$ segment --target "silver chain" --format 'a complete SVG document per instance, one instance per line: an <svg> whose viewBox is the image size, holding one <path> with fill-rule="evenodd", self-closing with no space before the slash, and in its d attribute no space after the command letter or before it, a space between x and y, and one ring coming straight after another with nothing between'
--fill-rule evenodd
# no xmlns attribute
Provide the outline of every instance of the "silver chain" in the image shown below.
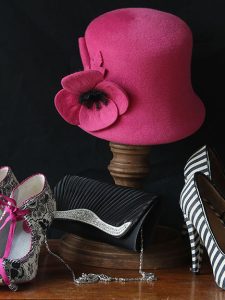
<svg viewBox="0 0 225 300"><path fill-rule="evenodd" d="M50 250L47 239L46 235L45 238L45 242L46 248L49 253L50 254L56 258L65 265L66 268L71 272L73 280L74 283L79 284L83 284L101 282L126 282L143 281L148 282L157 280L157 278L154 273L148 273L143 271L144 254L143 247L143 231L141 228L141 246L139 260L139 274L142 276L132 278L114 277L109 276L104 274L84 273L79 277L77 278L76 279L75 274L71 267L59 256Z"/></svg>
<svg viewBox="0 0 225 300"><path fill-rule="evenodd" d="M65 265L66 268L71 272L74 283L76 280L75 274L71 267L58 255L50 250L50 249L47 239L46 235L45 234L45 238L44 240L46 248L49 254L55 257L56 258Z"/></svg>

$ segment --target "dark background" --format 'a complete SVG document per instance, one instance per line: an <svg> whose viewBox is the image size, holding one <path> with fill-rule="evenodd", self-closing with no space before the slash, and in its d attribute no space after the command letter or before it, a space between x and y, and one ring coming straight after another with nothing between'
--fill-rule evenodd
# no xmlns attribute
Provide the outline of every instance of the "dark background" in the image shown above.
<svg viewBox="0 0 225 300"><path fill-rule="evenodd" d="M163 202L166 209L160 223L176 226L181 223L181 216L178 203L180 190L183 184L183 169L185 162L192 152L204 143L208 143L214 146L221 157L225 159L224 122L225 79L224 73L225 65L225 2L216 0L207 1L195 0L118 1L74 0L0 0L0 109L1 115L0 122L1 128L0 165L10 165L19 180L37 172L43 172L47 176L49 183L53 186L66 174L78 174L113 182L107 170L111 155L107 142L87 134L77 127L69 125L59 116L54 107L53 100L56 93L60 88L60 81L62 77L82 68L78 50L77 39L84 34L85 28L92 19L107 11L124 7L146 7L155 8L175 14L187 22L193 32L194 42L192 65L192 80L194 88L205 104L207 111L207 117L204 126L194 135L184 140L175 143L153 147L151 153L151 173L145 181L145 190L163 195Z"/></svg>

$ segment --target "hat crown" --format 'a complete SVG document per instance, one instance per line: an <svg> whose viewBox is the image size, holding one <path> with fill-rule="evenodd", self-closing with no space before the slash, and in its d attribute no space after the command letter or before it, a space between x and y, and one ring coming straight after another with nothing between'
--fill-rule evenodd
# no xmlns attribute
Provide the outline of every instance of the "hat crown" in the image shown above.
<svg viewBox="0 0 225 300"><path fill-rule="evenodd" d="M92 21L87 28L85 35L87 39L95 36L95 46L100 45L103 47L107 47L109 42L114 43L115 47L120 45L122 49L129 43L133 43L134 47L137 43L141 49L148 48L150 52L167 50L171 47L173 48L187 41L191 42L192 38L192 34L186 23L178 17L171 14L156 10L147 8L126 8L124 9L120 9L105 13ZM151 48L149 48L150 44Z"/></svg>
<svg viewBox="0 0 225 300"><path fill-rule="evenodd" d="M97 18L91 22L86 31L85 36L86 43L92 65L95 64L98 54L101 53L103 66L107 71L106 78L114 81L119 84L129 93L133 94L133 83L135 80L137 89L143 89L146 94L150 88L152 93L159 93L162 89L160 85L155 83L160 80L161 85L168 86L167 93L174 93L174 85L179 89L191 88L190 66L192 49L192 34L188 26L180 19L173 15L152 9L138 8L131 8L127 9L121 9L106 13ZM138 101L146 101L145 97L141 96Z"/></svg>

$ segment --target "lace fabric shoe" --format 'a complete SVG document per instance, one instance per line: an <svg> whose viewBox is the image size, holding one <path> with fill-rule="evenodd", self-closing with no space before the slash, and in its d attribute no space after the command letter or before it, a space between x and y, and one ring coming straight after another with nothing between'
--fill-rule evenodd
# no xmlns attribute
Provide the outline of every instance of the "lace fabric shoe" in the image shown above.
<svg viewBox="0 0 225 300"><path fill-rule="evenodd" d="M18 182L10 167L6 166L2 166L4 167L0 167L0 194L2 194L6 196L10 196L10 195L12 191L18 184Z"/></svg>
<svg viewBox="0 0 225 300"><path fill-rule="evenodd" d="M38 268L38 260L41 246L46 236L46 232L52 221L56 207L55 201L52 195L52 192L44 175L40 174L36 174L25 180L14 189L9 197L1 194L0 201L1 206L4 207L4 215L0 221L0 237L1 241L0 252L0 281L3 284L8 285L11 290L17 290L17 284L30 281L35 278Z"/></svg>

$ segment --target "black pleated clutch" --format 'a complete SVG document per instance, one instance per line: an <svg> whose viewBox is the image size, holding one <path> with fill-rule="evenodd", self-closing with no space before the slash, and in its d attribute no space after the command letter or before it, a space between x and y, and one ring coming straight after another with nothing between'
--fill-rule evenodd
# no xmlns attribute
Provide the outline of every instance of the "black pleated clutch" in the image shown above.
<svg viewBox="0 0 225 300"><path fill-rule="evenodd" d="M91 179L75 176L67 175L54 187L54 192L57 204L57 209L54 220L53 225L57 228L86 238L104 242L136 251L140 249L140 230L143 226L144 238L144 246L150 242L152 234L160 213L160 202L158 197L139 190L112 185Z"/></svg>

